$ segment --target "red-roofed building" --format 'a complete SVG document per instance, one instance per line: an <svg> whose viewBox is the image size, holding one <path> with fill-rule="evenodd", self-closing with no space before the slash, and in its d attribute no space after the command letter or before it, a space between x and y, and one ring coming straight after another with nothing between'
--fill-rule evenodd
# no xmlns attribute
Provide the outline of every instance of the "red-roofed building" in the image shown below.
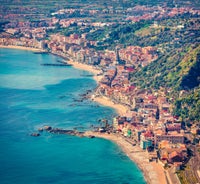
<svg viewBox="0 0 200 184"><path fill-rule="evenodd" d="M171 163L177 162L181 162L185 159L184 158L181 153L176 152L178 151L175 151L171 152L168 156L168 162Z"/></svg>

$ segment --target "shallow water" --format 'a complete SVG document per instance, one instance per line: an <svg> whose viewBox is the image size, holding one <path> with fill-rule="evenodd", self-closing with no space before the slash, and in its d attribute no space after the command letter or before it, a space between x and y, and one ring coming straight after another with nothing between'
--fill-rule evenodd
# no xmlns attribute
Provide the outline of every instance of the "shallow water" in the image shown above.
<svg viewBox="0 0 200 184"><path fill-rule="evenodd" d="M46 54L35 54L29 51L6 49L0 49L0 144L1 148L0 155L0 173L1 183L13 183L17 184L28 183L32 184L52 183L83 184L90 183L97 184L106 183L110 184L115 183L123 184L127 183L140 184L145 183L143 176L135 164L131 162L129 158L123 154L120 148L112 142L102 139L96 139L82 138L64 135L55 135L44 133L39 137L32 137L28 135L35 131L40 127L46 125L63 128L72 128L76 127L82 130L88 129L92 125L98 125L98 119L107 118L111 122L112 117L116 114L114 110L110 108L101 106L88 100L81 102L75 101L83 94L96 87L96 82L90 77L82 77L89 72L74 69L72 66L64 67L41 66L44 63L56 63L58 57Z"/></svg>

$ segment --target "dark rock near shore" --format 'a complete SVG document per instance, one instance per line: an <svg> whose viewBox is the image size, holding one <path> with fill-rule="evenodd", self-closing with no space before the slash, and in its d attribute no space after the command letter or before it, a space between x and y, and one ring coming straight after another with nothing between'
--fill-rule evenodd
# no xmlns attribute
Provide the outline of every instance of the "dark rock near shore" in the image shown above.
<svg viewBox="0 0 200 184"><path fill-rule="evenodd" d="M46 131L53 134L64 134L76 136L81 136L79 137L83 136L84 132L81 132L74 129L75 130L70 130L58 128L53 128L50 126L45 126L41 128L38 128L38 130L39 132ZM34 135L36 135L35 133Z"/></svg>
<svg viewBox="0 0 200 184"><path fill-rule="evenodd" d="M30 135L34 137L37 137L41 135L38 133L31 133Z"/></svg>
<svg viewBox="0 0 200 184"><path fill-rule="evenodd" d="M95 136L94 135L90 135L87 137L91 138L95 138Z"/></svg>

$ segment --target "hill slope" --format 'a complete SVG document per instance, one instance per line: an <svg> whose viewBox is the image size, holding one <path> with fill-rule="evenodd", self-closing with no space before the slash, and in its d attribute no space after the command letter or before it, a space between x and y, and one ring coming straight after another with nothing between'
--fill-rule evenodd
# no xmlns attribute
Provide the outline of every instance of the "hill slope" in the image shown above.
<svg viewBox="0 0 200 184"><path fill-rule="evenodd" d="M200 46L194 48L190 47L186 53L179 52L175 51L172 51L166 55L161 56L155 61L146 67L135 73L132 77L132 81L138 85L143 88L158 89L163 88L168 89L168 95L167 93L169 99L176 99L172 101L174 104L174 114L180 116L185 120L200 121Z"/></svg>

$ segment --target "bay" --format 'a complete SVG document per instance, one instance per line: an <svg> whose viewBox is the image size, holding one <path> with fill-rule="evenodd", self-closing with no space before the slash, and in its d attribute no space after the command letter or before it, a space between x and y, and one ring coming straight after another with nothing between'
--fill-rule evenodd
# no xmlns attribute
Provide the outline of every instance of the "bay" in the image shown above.
<svg viewBox="0 0 200 184"><path fill-rule="evenodd" d="M85 71L75 69L71 66L65 67L61 67L43 66L44 63L54 63L61 58L48 54L35 54L30 51L7 49L0 49L0 145L1 149L0 154L0 173L1 183L13 183L17 184L28 183L32 184L53 183L85 184L90 182L95 184L108 183L120 183L140 184L145 183L142 173L138 168L122 151L118 146L108 140L83 138L63 135L55 135L44 133L39 137L31 137L30 134L46 124L55 127L71 129L75 127L81 130L85 130L89 129L91 125L98 125L98 119L107 118L110 122L116 113L113 109L101 106L89 100L79 101L81 95L95 88L97 84L91 77L87 77L89 73Z"/></svg>

